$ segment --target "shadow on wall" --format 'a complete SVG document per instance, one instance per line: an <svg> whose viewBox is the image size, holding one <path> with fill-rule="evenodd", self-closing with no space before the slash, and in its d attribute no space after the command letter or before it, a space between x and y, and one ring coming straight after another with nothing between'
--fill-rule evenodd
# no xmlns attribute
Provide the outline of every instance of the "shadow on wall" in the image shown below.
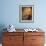
<svg viewBox="0 0 46 46"><path fill-rule="evenodd" d="M6 28L4 24L0 24L0 43L2 43L2 40L3 32L7 31L3 29Z"/></svg>

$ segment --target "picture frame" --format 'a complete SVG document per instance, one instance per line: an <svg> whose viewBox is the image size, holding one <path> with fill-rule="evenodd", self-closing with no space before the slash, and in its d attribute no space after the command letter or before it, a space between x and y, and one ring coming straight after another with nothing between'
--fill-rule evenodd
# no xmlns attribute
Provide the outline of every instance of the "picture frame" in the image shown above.
<svg viewBox="0 0 46 46"><path fill-rule="evenodd" d="M19 21L23 23L24 22L25 23L34 22L34 5L20 5L19 8Z"/></svg>

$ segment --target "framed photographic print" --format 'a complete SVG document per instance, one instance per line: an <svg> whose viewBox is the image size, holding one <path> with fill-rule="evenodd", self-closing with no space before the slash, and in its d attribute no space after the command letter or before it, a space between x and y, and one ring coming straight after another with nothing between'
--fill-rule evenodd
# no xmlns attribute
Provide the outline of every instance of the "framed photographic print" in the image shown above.
<svg viewBox="0 0 46 46"><path fill-rule="evenodd" d="M19 8L19 21L21 22L25 22L23 23L28 22L33 22L34 20L34 5L20 5Z"/></svg>

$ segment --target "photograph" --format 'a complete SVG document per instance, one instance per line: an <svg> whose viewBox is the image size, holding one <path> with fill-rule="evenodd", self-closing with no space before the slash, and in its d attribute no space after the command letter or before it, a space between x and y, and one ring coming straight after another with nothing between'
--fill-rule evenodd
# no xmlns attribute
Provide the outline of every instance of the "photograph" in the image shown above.
<svg viewBox="0 0 46 46"><path fill-rule="evenodd" d="M45 3L46 5L46 0L0 0L0 46L46 46L46 6Z"/></svg>
<svg viewBox="0 0 46 46"><path fill-rule="evenodd" d="M33 14L34 10L33 5L20 5L20 6L19 10L20 9L19 13L20 11L19 15L20 17L19 16L20 22L33 22L34 12Z"/></svg>

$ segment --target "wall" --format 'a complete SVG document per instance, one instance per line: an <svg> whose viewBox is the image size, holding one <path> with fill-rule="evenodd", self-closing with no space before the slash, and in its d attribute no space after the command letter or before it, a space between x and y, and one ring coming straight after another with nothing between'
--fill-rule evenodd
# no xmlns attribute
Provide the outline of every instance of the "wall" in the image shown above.
<svg viewBox="0 0 46 46"><path fill-rule="evenodd" d="M10 24L12 24L17 28L27 28L31 27L29 28L34 27L39 27L39 25L42 27L46 28L46 20L45 22L46 18L46 12L45 14L46 10L45 7L46 9L46 4L45 6L46 2L45 0L44 1L38 0L1 0L1 9L0 22L0 26L2 24L6 26ZM19 5L33 5L34 3L34 23L20 23L19 20Z"/></svg>
<svg viewBox="0 0 46 46"><path fill-rule="evenodd" d="M0 22L0 26L1 24L6 26L10 24L12 24L17 28L27 28L31 27L29 28L34 27L39 27L39 25L42 27L46 28L46 20L45 22L46 18L46 12L45 14L46 8L45 10L46 6L45 3L46 5L46 1L42 1L41 3L41 0L1 0L1 9ZM19 20L19 5L34 5L34 23L20 23Z"/></svg>

